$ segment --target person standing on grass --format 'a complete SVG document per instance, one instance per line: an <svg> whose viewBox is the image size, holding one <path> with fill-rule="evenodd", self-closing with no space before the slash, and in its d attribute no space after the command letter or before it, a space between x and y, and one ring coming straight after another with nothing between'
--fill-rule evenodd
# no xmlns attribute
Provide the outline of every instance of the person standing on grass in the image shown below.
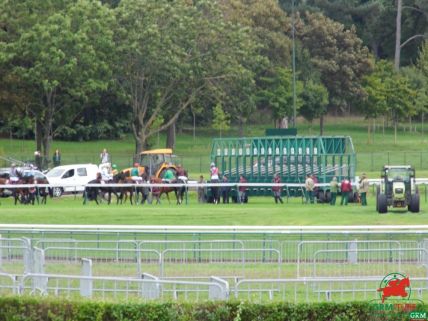
<svg viewBox="0 0 428 321"><path fill-rule="evenodd" d="M211 163L210 166L210 183L219 183L219 170L215 165L215 163ZM220 199L219 191L219 187L211 187L212 194L213 198L213 202L214 204L218 204Z"/></svg>
<svg viewBox="0 0 428 321"><path fill-rule="evenodd" d="M108 153L106 148L105 147L100 155L100 162L101 164L110 163L110 157L109 153Z"/></svg>
<svg viewBox="0 0 428 321"><path fill-rule="evenodd" d="M308 202L309 201L312 205L314 202L314 192L315 184L310 174L307 174L305 182L306 196L306 202Z"/></svg>
<svg viewBox="0 0 428 321"><path fill-rule="evenodd" d="M330 205L334 206L335 204L336 206L336 199L339 186L338 182L336 177L333 177L332 181L330 183L330 192L331 196Z"/></svg>
<svg viewBox="0 0 428 321"><path fill-rule="evenodd" d="M272 189L273 194L276 205L279 201L282 205L283 203L283 199L282 201L281 194L282 190L281 186L273 186ZM278 184L282 183L281 182L281 179L279 175L279 173L276 173L273 180L273 183Z"/></svg>
<svg viewBox="0 0 428 321"><path fill-rule="evenodd" d="M205 203L206 199L206 188L204 186L200 186L197 188L198 196L198 203ZM204 184L207 182L204 179L203 175L201 175L198 181L198 184Z"/></svg>
<svg viewBox="0 0 428 321"><path fill-rule="evenodd" d="M240 203L243 204L245 202L246 198L246 191L247 187L245 186L239 186L239 192L238 194ZM239 183L247 183L247 181L243 175L240 175L240 178Z"/></svg>
<svg viewBox="0 0 428 321"><path fill-rule="evenodd" d="M367 206L367 194L369 190L369 182L367 177L365 173L362 173L360 182L359 186L359 190L361 199L361 205L363 206Z"/></svg>
<svg viewBox="0 0 428 321"><path fill-rule="evenodd" d="M345 205L346 206L348 205L349 197L350 192L352 192L352 186L349 179L348 178L344 178L341 183L341 188L340 186L341 192L341 205Z"/></svg>
<svg viewBox="0 0 428 321"><path fill-rule="evenodd" d="M52 159L54 168L55 167L60 166L61 164L61 154L59 150L60 149L56 149L54 153Z"/></svg>
<svg viewBox="0 0 428 321"><path fill-rule="evenodd" d="M229 204L229 198L230 186L222 186L221 188L221 192L223 203L224 204ZM226 184L228 183L228 179L227 175L224 175L222 181L222 183Z"/></svg>

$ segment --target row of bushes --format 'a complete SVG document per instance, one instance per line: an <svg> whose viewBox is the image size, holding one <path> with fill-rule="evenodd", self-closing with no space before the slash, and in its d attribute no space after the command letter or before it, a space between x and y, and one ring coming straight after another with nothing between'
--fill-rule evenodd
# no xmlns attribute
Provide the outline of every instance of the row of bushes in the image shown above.
<svg viewBox="0 0 428 321"><path fill-rule="evenodd" d="M368 303L361 302L355 303L347 303L289 304L285 303L265 304L256 304L232 302L211 302L194 304L186 303L125 303L121 304L89 301L75 301L44 299L29 297L2 297L0 301L0 321L114 321L189 321L193 320L208 321L239 321L262 320L270 321L291 320L295 321L312 320L320 321L375 320L409 320L409 312L399 316L390 314L381 316L373 314Z"/></svg>

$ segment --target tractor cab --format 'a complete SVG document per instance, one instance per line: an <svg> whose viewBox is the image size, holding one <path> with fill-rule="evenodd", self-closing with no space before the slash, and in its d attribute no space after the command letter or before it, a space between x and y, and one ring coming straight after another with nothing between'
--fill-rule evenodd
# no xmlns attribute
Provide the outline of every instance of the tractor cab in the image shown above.
<svg viewBox="0 0 428 321"><path fill-rule="evenodd" d="M166 169L171 168L175 172L176 167L173 163L173 158L172 149L156 149L154 150L150 150L141 152L139 156L139 162L140 166L147 170L148 175L162 178L164 173Z"/></svg>
<svg viewBox="0 0 428 321"><path fill-rule="evenodd" d="M377 209L379 213L386 213L388 206L395 208L406 209L410 210L412 212L419 212L419 194L416 185L414 168L408 165L398 166L393 166L387 165L382 168L381 177L382 179L381 184L377 189Z"/></svg>
<svg viewBox="0 0 428 321"><path fill-rule="evenodd" d="M172 149L155 149L141 152L137 157L135 161L139 163L138 172L139 176L145 174L149 177L153 176L159 178L163 178L164 173L169 167L175 174L176 170L176 166L172 162L173 158ZM125 175L130 176L131 170L133 168L127 168L122 171Z"/></svg>

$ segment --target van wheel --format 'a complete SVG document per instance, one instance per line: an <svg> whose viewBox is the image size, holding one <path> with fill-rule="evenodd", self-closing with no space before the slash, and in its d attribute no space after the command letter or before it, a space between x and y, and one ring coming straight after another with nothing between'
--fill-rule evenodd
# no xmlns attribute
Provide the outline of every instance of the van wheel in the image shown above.
<svg viewBox="0 0 428 321"><path fill-rule="evenodd" d="M53 196L56 197L61 197L63 193L63 189L60 187L54 187L53 190Z"/></svg>

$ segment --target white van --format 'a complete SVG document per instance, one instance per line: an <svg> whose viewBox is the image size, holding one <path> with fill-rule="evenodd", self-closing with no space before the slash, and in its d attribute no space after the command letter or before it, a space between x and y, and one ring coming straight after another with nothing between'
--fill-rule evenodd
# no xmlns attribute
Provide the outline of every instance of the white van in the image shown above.
<svg viewBox="0 0 428 321"><path fill-rule="evenodd" d="M65 192L79 192L84 190L84 185L91 181L95 179L99 170L98 166L93 164L77 164L73 165L67 165L55 167L46 174L48 178L50 184L58 186L53 188L53 195L57 197L61 196Z"/></svg>

